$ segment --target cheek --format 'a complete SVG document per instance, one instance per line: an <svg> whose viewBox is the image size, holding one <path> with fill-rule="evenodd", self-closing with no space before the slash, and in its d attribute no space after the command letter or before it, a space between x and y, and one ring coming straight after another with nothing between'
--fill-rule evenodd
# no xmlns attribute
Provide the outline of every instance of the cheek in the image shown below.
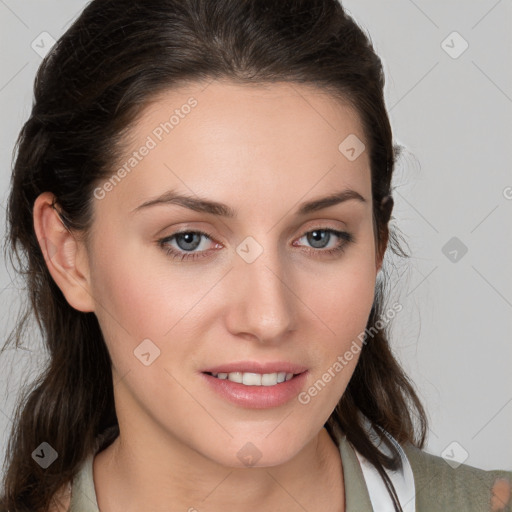
<svg viewBox="0 0 512 512"><path fill-rule="evenodd" d="M176 359L192 361L195 343L178 343L174 340L200 340L202 322L198 318L206 290L212 287L218 277L208 275L199 285L194 283L194 274L177 269L178 265L166 261L165 253L160 257L155 249L150 258L141 248L141 244L126 242L110 242L106 236L98 245L102 247L102 251L95 261L91 274L94 296L97 303L96 314L115 368L123 375L128 371L137 370L133 375L138 374L142 367L147 379L151 374L148 368L141 365L137 355L149 352L151 360L156 355L151 368L158 367L169 362L169 348ZM156 387L159 379L168 378L168 374L154 378Z"/></svg>
<svg viewBox="0 0 512 512"><path fill-rule="evenodd" d="M308 283L303 283L305 302L311 309L319 321L324 324L325 332L332 335L333 342L338 348L355 337L365 329L374 299L376 279L376 272L374 259L364 254L360 254L355 251L350 255L318 278L319 286L313 287Z"/></svg>
<svg viewBox="0 0 512 512"><path fill-rule="evenodd" d="M101 247L101 251L97 252L91 267L91 287L97 307L95 312L107 340L122 340L125 347L128 343L127 336L134 346L146 338L157 338L172 325L173 304L169 302L175 297L174 290L169 288L172 281L154 269L148 259L143 257L132 242L111 239L106 232L105 236L95 242L97 247Z"/></svg>
<svg viewBox="0 0 512 512"><path fill-rule="evenodd" d="M367 274L359 279L355 272L348 275L342 275L338 282L323 286L322 295L318 297L323 303L322 309L327 312L327 317L334 331L340 334L348 331L351 332L355 329L365 325L373 303L375 282L373 274Z"/></svg>
<svg viewBox="0 0 512 512"><path fill-rule="evenodd" d="M318 316L314 325L324 333L319 339L323 350L315 351L316 362L313 373L307 387L298 397L299 403L307 408L309 414L325 421L337 405L353 374L360 356L364 337L364 333L374 300L375 274L370 260L367 266L362 266L360 259L357 265L346 265L337 273L333 273L329 282L314 294L310 294L308 303Z"/></svg>

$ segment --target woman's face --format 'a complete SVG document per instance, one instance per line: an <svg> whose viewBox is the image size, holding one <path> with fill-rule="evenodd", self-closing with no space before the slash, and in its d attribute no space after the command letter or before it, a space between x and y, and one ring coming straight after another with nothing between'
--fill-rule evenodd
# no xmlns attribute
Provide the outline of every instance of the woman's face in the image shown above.
<svg viewBox="0 0 512 512"><path fill-rule="evenodd" d="M216 81L207 86L199 83L161 95L134 125L126 150L108 180L98 183L94 195L94 220L88 254L90 293L113 363L116 407L122 435L138 436L148 451L162 449L162 441L228 466L273 466L291 459L317 435L341 397L356 366L362 337L372 305L378 268L373 228L369 158L360 121L355 112L319 90L296 84L245 86ZM251 369L250 362L256 365L251 373L304 373L285 383L273 384L274 375L262 377L266 386L254 387L205 375L207 371ZM346 200L305 208L305 204L343 192ZM256 375L241 375L247 384ZM171 199L171 195L187 196L188 200ZM274 369L257 366L276 363ZM222 203L226 211L209 203Z"/></svg>

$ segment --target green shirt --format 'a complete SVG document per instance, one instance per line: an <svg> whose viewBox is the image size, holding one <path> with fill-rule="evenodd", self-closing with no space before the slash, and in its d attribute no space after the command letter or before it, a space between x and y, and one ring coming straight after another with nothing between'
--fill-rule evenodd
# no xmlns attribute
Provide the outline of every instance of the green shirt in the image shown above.
<svg viewBox="0 0 512 512"><path fill-rule="evenodd" d="M509 492L512 487L512 471L493 470L487 471L462 464L455 468L449 465L443 458L432 455L411 445L404 445L403 449L411 466L414 478L416 512L512 512L512 499ZM361 466L354 449L344 435L339 444L344 480L346 512L373 512L372 504ZM93 458L95 454L91 454L87 459L73 481L70 507L69 512L100 512L97 503L93 479ZM500 483L501 487L508 487L508 503L501 503L496 496L493 497L492 489L498 479L503 479Z"/></svg>

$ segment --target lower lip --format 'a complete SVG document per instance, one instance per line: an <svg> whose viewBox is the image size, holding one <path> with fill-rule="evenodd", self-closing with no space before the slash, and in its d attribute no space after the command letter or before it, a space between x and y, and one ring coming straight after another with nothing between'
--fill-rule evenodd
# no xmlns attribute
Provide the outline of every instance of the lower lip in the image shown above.
<svg viewBox="0 0 512 512"><path fill-rule="evenodd" d="M270 386L247 386L243 384L233 382L227 379L219 379L203 372L203 376L212 389L229 401L239 406L256 409L261 409L281 406L288 402L299 394L303 387L308 373L308 371L304 371L303 373L296 375L290 380Z"/></svg>

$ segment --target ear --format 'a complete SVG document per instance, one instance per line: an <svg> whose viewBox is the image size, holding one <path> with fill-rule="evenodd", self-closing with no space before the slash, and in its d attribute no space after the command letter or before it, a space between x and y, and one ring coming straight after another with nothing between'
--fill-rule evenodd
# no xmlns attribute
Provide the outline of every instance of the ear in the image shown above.
<svg viewBox="0 0 512 512"><path fill-rule="evenodd" d="M381 270L386 249L388 244L389 236L389 229L388 225L391 215L392 210L394 205L394 201L391 195L388 195L383 198L380 205L380 213L382 217L382 224L384 227L381 233L381 239L380 246L378 249L376 259L376 269L378 273Z"/></svg>
<svg viewBox="0 0 512 512"><path fill-rule="evenodd" d="M48 269L53 279L62 292L69 304L74 308L83 312L89 312L94 311L94 302L91 292L89 266L86 249L82 242L76 239L72 232L64 224L55 205L56 198L51 192L44 192L37 197L34 203L33 213L34 229Z"/></svg>

